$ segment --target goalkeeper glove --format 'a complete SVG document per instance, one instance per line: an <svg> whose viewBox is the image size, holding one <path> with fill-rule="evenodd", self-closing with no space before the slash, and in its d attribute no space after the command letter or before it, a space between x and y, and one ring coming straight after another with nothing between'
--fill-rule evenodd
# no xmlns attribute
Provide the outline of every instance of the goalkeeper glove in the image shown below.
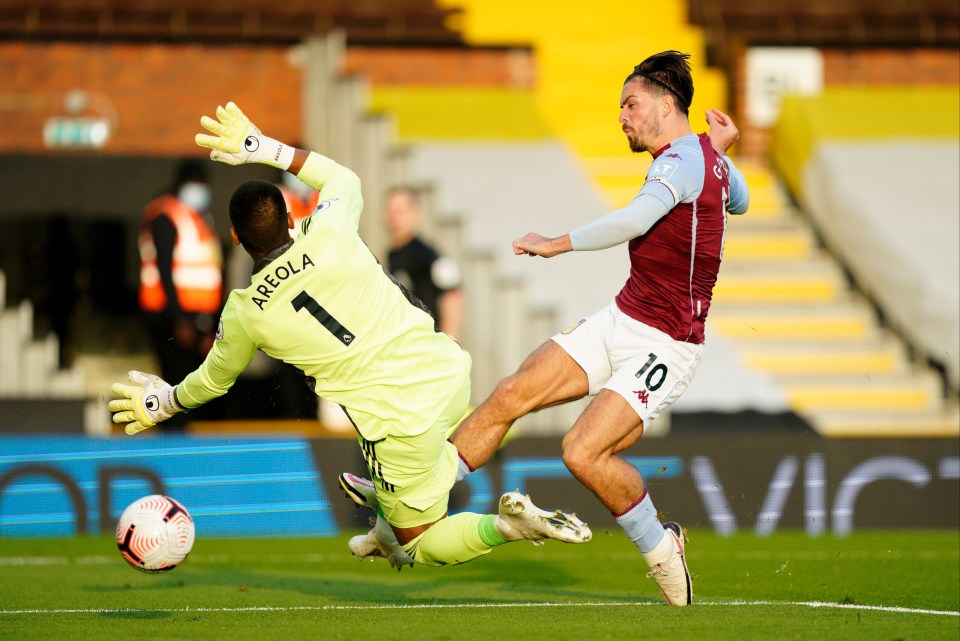
<svg viewBox="0 0 960 641"><path fill-rule="evenodd" d="M114 413L113 422L126 425L125 432L132 435L169 419L172 415L187 410L176 400L175 389L157 376L138 371L129 371L128 376L133 385L116 383L111 386L113 393L124 398L110 400L109 409Z"/></svg>
<svg viewBox="0 0 960 641"><path fill-rule="evenodd" d="M200 122L203 128L216 135L198 134L194 138L197 145L211 149L210 159L232 165L252 163L263 163L283 170L287 170L293 160L295 149L263 134L243 113L235 103L229 101L225 107L218 106L216 112L217 120L203 115Z"/></svg>

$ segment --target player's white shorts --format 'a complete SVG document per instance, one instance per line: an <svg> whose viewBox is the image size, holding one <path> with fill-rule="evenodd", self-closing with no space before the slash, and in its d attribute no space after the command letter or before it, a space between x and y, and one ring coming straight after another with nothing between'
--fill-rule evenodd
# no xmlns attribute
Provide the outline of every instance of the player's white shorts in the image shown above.
<svg viewBox="0 0 960 641"><path fill-rule="evenodd" d="M582 367L588 378L590 395L595 395L602 389L609 389L624 397L646 425L677 399L685 390L692 379L701 359L702 345L675 340L667 334L627 316L614 301L608 306L551 338Z"/></svg>

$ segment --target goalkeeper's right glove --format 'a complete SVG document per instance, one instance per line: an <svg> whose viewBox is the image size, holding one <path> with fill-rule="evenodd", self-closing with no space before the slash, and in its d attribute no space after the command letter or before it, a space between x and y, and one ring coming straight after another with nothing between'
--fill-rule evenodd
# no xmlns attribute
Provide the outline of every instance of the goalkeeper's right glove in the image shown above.
<svg viewBox="0 0 960 641"><path fill-rule="evenodd" d="M135 434L170 418L172 415L186 410L176 399L175 389L157 376L138 371L129 371L128 376L133 385L117 383L112 386L113 393L124 398L110 400L109 409L114 412L113 421L119 424L126 424L125 432L130 435Z"/></svg>
<svg viewBox="0 0 960 641"><path fill-rule="evenodd" d="M252 163L262 163L284 170L288 169L293 160L295 149L263 134L243 113L235 103L228 101L226 108L218 106L216 112L217 120L206 116L201 117L201 125L215 135L197 134L194 139L197 145L211 149L210 159L232 165Z"/></svg>

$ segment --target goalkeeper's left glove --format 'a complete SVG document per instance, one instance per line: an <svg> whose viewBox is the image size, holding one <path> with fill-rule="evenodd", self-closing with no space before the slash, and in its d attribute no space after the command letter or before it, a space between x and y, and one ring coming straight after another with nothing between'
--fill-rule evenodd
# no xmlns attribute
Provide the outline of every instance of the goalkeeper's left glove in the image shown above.
<svg viewBox="0 0 960 641"><path fill-rule="evenodd" d="M168 419L174 414L185 411L176 398L175 389L157 376L134 370L127 373L132 385L116 383L111 386L113 393L124 398L110 400L109 409L114 412L113 421L119 424L126 424L125 432L132 435Z"/></svg>
<svg viewBox="0 0 960 641"><path fill-rule="evenodd" d="M211 149L210 159L232 165L252 163L262 163L284 170L288 169L293 160L295 149L263 134L243 113L235 103L229 101L225 107L218 106L216 112L217 120L206 116L201 117L201 126L216 135L196 134L195 141L197 145Z"/></svg>

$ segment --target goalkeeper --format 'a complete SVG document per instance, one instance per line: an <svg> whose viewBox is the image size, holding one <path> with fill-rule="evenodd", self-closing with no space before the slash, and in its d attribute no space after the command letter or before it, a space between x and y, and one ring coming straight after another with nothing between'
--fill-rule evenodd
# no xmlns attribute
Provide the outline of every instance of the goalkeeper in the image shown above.
<svg viewBox="0 0 960 641"><path fill-rule="evenodd" d="M501 498L498 516L463 513L447 517L448 494L455 481L460 458L445 434L465 413L470 398L470 357L454 340L437 330L430 313L388 275L357 234L362 205L360 180L354 172L317 153L294 148L266 136L232 102L216 109L216 119L203 116L200 124L213 135L197 134L195 143L211 150L210 159L232 165L263 163L289 172L320 192L320 204L301 224L296 241L288 233L295 225L277 186L261 180L241 183L230 199L231 238L255 259L250 287L231 291L222 313L213 346L202 365L173 387L154 375L133 371L128 374L132 385L116 384L111 389L119 398L108 403L115 423L126 424L125 432L134 434L225 394L259 350L302 370L319 395L342 405L355 425L379 506L378 525L359 541L351 541L351 550L359 556L386 556L397 569L407 564L447 565L469 561L508 541L526 539L539 543L546 537L577 544L590 540L590 529L573 515L540 511L525 496L510 492Z"/></svg>

